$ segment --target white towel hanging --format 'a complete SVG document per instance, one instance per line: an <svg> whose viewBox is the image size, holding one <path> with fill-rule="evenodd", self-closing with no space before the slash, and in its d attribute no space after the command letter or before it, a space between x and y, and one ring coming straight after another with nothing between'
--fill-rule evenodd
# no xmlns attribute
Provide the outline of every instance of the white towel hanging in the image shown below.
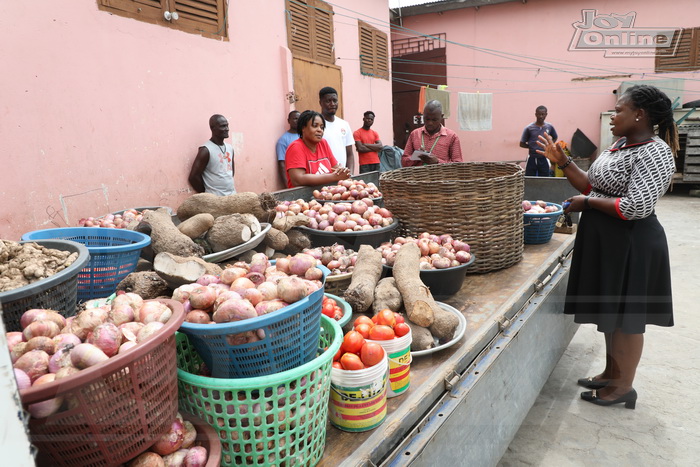
<svg viewBox="0 0 700 467"><path fill-rule="evenodd" d="M460 92L458 95L458 119L461 130L468 131L487 131L492 129L492 93L468 93Z"/></svg>

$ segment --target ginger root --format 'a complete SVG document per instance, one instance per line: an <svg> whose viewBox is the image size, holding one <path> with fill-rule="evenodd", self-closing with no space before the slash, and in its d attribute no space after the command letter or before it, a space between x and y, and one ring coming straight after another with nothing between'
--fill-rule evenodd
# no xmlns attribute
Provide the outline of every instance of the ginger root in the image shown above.
<svg viewBox="0 0 700 467"><path fill-rule="evenodd" d="M39 280L49 277L63 270L72 264L79 257L77 252L71 253L67 251L49 248L43 246L36 243L20 243L8 240L0 240L0 293L28 285Z"/></svg>

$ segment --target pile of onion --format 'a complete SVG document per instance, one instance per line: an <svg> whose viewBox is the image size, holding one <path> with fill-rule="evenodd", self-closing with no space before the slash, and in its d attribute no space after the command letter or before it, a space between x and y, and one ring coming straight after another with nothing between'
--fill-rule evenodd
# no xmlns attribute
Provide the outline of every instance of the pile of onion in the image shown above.
<svg viewBox="0 0 700 467"><path fill-rule="evenodd" d="M537 214L557 212L560 209L556 206L552 205L547 205L547 202L541 200L537 200L534 204L526 200L522 202L523 212L531 214Z"/></svg>
<svg viewBox="0 0 700 467"><path fill-rule="evenodd" d="M301 213L309 218L309 229L340 232L354 232L372 230L387 227L394 222L393 215L388 209L376 206L372 200L368 198L346 203L321 203L315 200L304 202L295 201L277 206L277 216L282 217L286 215Z"/></svg>
<svg viewBox="0 0 700 467"><path fill-rule="evenodd" d="M129 462L128 467L176 466L189 467L205 467L208 457L208 451L197 442L197 432L195 426L190 422L183 419L182 415L178 413L167 433L163 434L148 450Z"/></svg>
<svg viewBox="0 0 700 467"><path fill-rule="evenodd" d="M312 256L331 271L330 276L351 273L354 269L357 256L357 252L337 243L331 246L327 246L305 249L302 252Z"/></svg>
<svg viewBox="0 0 700 467"><path fill-rule="evenodd" d="M365 198L374 199L381 198L382 194L373 182L367 183L362 180L356 180L348 179L339 181L337 185L331 186L325 186L318 190L313 190L313 198L320 200L332 200L336 201L345 200L351 201L365 199Z"/></svg>
<svg viewBox="0 0 700 467"><path fill-rule="evenodd" d="M158 333L172 316L172 310L159 301L144 301L139 295L132 293L123 293L116 296L111 304L84 309L74 317L66 318L54 310L42 309L29 309L20 317L21 332L8 332L6 336L18 386L20 390L66 378L82 370L99 364L118 354L126 352ZM28 409L33 418L45 418L59 411L70 409L75 402L58 397L47 401L29 405ZM92 301L87 303L87 308L98 303Z"/></svg>
<svg viewBox="0 0 700 467"><path fill-rule="evenodd" d="M421 252L420 265L420 269L444 269L459 266L471 260L470 246L466 243L462 241L453 239L450 235L434 235L423 231L417 238L411 237L397 237L393 243L387 242L383 243L376 249L382 253L382 263L388 266L393 266L396 253L403 244L409 243L413 243L417 244Z"/></svg>
<svg viewBox="0 0 700 467"><path fill-rule="evenodd" d="M140 222L144 214L134 209L129 209L120 214L110 214L100 217L92 217L82 218L78 221L78 225L82 227L93 227L116 228L120 228L124 229L133 222Z"/></svg>

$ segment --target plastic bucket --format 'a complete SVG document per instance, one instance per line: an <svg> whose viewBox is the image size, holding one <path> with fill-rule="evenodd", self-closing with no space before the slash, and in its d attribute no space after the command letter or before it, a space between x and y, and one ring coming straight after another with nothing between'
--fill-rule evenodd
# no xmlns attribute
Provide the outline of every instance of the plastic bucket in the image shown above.
<svg viewBox="0 0 700 467"><path fill-rule="evenodd" d="M344 431L355 432L367 431L375 428L383 422L387 413L387 376L388 360L385 353L385 360L367 369L349 371L335 368L331 368L331 387L329 405L329 419L334 426Z"/></svg>
<svg viewBox="0 0 700 467"><path fill-rule="evenodd" d="M368 340L368 342L376 343L382 346L387 353L389 366L388 372L389 376L389 382L387 394L388 398L399 396L407 390L410 384L410 364L412 360L410 351L410 347L412 340L412 334L409 330L409 333L402 337L389 340Z"/></svg>

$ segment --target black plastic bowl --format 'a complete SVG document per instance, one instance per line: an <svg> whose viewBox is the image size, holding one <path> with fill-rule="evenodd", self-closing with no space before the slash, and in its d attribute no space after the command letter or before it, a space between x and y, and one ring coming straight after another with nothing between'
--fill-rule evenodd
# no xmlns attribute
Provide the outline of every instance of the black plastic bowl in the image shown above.
<svg viewBox="0 0 700 467"><path fill-rule="evenodd" d="M434 298L438 299L442 298L446 298L457 293L460 289L466 276L466 269L475 262L476 257L472 253L470 261L455 267L443 269L439 269L421 270L419 274L420 278L425 285L428 286ZM392 276L393 268L387 265L383 265L382 277L387 277Z"/></svg>
<svg viewBox="0 0 700 467"><path fill-rule="evenodd" d="M304 233L309 236L312 247L327 246L331 246L336 243L352 249L357 252L362 244L367 244L376 249L382 243L391 240L391 233L398 227L399 223L396 219L391 225L377 229L353 232L335 232L312 229L304 226L297 227Z"/></svg>

